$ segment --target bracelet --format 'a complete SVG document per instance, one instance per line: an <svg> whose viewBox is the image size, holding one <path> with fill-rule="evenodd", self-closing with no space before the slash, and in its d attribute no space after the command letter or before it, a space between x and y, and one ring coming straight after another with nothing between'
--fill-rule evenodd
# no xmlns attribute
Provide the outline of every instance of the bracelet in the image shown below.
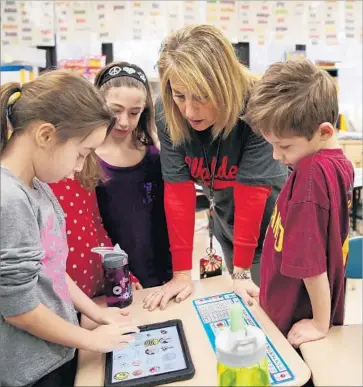
<svg viewBox="0 0 363 387"><path fill-rule="evenodd" d="M245 270L241 272L232 273L231 276L233 280L237 279L238 280L248 279L250 280L252 279L251 275L251 271L249 270Z"/></svg>

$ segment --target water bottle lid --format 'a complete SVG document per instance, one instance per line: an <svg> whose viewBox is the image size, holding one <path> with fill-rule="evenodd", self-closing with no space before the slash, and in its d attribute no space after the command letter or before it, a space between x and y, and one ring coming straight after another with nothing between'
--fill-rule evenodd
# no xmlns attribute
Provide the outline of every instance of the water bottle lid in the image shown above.
<svg viewBox="0 0 363 387"><path fill-rule="evenodd" d="M228 329L221 331L216 338L216 353L218 361L227 366L235 368L251 367L260 363L263 361L266 355L266 337L260 328L252 326L246 326L243 331L233 332Z"/></svg>
<svg viewBox="0 0 363 387"><path fill-rule="evenodd" d="M104 255L104 260L103 265L104 269L109 269L120 268L128 264L128 258L127 254L123 251L118 252L114 252L116 251L108 252Z"/></svg>

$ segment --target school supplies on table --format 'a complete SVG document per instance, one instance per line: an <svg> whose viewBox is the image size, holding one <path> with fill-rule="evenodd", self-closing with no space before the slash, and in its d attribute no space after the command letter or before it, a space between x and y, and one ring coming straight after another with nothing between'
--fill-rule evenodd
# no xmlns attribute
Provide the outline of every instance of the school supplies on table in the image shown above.
<svg viewBox="0 0 363 387"><path fill-rule="evenodd" d="M242 309L244 321L247 327L252 326L260 328L261 327L242 300L234 292L230 292L209 297L193 300L193 304L197 312L201 322L208 337L213 350L216 351L215 340L218 333L230 325L229 310L230 305L237 303ZM266 337L266 352L271 385L278 385L285 382L294 380L295 376L280 354L276 349L268 337Z"/></svg>

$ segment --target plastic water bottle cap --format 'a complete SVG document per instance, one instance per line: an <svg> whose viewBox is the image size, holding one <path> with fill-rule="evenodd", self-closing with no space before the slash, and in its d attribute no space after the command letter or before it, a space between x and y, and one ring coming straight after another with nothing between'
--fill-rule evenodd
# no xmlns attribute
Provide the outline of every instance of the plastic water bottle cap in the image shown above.
<svg viewBox="0 0 363 387"><path fill-rule="evenodd" d="M238 304L231 305L229 310L230 316L230 327L220 332L216 338L216 354L219 361L227 366L236 368L249 367L259 364L266 357L266 338L263 332L260 328L252 326L245 326L244 321L242 307Z"/></svg>

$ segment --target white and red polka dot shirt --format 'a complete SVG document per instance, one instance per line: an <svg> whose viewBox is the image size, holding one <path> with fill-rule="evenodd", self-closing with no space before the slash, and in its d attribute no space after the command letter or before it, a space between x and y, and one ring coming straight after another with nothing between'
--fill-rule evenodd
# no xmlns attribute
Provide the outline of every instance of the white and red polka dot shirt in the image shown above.
<svg viewBox="0 0 363 387"><path fill-rule="evenodd" d="M55 184L49 184L62 207L65 214L66 220L67 239L69 248L69 253L67 261L67 272L81 289L85 293L91 298L95 296L103 294L104 283L103 282L103 271L101 258L99 254L90 252L93 247L103 246L110 247L112 243L103 226L97 203L95 191L87 191L75 180L68 179ZM138 281L133 277L133 282Z"/></svg>

